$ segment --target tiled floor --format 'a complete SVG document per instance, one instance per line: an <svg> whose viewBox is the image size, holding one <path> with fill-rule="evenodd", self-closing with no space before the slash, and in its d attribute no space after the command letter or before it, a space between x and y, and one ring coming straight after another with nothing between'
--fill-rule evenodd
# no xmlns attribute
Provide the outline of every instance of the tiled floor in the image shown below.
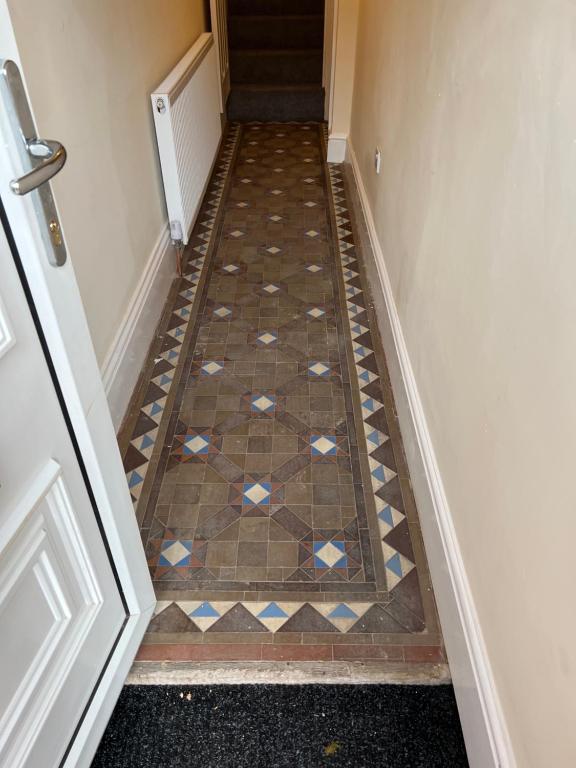
<svg viewBox="0 0 576 768"><path fill-rule="evenodd" d="M188 249L184 276L174 289L120 439L128 477L159 603L138 658L142 660L353 660L444 661L443 648L385 364L367 290L356 226L342 167L325 165L325 128L317 124L259 124L230 127Z"/></svg>

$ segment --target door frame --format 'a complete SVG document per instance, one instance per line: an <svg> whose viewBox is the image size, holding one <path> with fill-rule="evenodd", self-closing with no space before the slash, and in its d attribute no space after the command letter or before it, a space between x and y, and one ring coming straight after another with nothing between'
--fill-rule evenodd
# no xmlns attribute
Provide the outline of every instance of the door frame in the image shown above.
<svg viewBox="0 0 576 768"><path fill-rule="evenodd" d="M8 142L0 141L0 191L10 230L17 251L37 320L61 395L61 402L69 417L69 425L73 433L99 513L103 535L111 554L127 607L126 622L87 707L62 765L66 768L89 766L112 711L155 606L155 598L110 414L79 291L70 258L63 267L50 267L31 199L14 196L8 188L8 181L21 173L17 153L10 143L10 130L0 122L1 138L9 137ZM25 83L26 73L22 67L6 0L0 0L0 57L14 60L20 68Z"/></svg>
<svg viewBox="0 0 576 768"><path fill-rule="evenodd" d="M328 124L329 131L332 130L333 113L337 43L339 0L325 0L324 22L323 74L322 81L325 92L325 101L324 118Z"/></svg>
<svg viewBox="0 0 576 768"><path fill-rule="evenodd" d="M220 87L219 93L220 103L220 110L224 123L226 112L226 106L231 87L230 74L230 67L227 18L228 16L228 5L227 0L209 0L209 15L211 31L213 35L217 53L216 59L217 63L218 79Z"/></svg>

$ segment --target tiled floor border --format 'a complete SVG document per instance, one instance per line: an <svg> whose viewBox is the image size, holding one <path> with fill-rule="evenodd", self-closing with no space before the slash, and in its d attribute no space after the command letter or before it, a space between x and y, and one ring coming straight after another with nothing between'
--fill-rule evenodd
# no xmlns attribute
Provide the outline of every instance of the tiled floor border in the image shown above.
<svg viewBox="0 0 576 768"><path fill-rule="evenodd" d="M391 662L405 664L446 664L446 658L442 645L392 644L381 645L317 642L308 644L292 643L263 643L229 642L216 643L169 642L156 644L146 643L141 646L136 657L136 662L228 662L235 661L258 662L266 661L279 662L336 662L341 661L386 664Z"/></svg>
<svg viewBox="0 0 576 768"><path fill-rule="evenodd" d="M384 389L374 343L374 318L370 318L369 305L360 273L354 269L360 260L355 240L345 192L341 165L329 164L327 170L336 237L346 302L348 327L352 342L352 352L360 394L360 408L367 450L374 505L380 530L388 590L396 588L416 567L415 558L411 550L406 515L380 496L380 491L391 481L397 477L397 472L386 465L387 448L393 450L388 428L387 419L379 420L379 411L385 412ZM405 528L399 539L409 545L404 547L396 541L399 528ZM396 465L395 455L392 462Z"/></svg>

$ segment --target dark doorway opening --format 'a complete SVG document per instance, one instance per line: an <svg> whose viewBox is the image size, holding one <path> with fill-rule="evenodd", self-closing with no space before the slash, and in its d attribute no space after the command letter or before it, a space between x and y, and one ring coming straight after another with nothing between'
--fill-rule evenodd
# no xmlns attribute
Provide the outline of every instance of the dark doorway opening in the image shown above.
<svg viewBox="0 0 576 768"><path fill-rule="evenodd" d="M324 0L229 0L228 28L231 72L231 90L227 110L229 120L242 122L257 121L269 122L280 121L322 121L324 117L324 90L322 84L324 33Z"/></svg>

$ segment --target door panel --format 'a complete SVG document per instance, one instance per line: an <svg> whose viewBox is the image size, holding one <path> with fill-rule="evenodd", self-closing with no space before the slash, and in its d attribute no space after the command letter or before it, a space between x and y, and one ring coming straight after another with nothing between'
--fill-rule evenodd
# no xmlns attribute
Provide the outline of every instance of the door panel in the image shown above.
<svg viewBox="0 0 576 768"><path fill-rule="evenodd" d="M50 768L59 764L124 622L125 610L91 501L4 231L0 228L0 425L0 634L0 767Z"/></svg>

